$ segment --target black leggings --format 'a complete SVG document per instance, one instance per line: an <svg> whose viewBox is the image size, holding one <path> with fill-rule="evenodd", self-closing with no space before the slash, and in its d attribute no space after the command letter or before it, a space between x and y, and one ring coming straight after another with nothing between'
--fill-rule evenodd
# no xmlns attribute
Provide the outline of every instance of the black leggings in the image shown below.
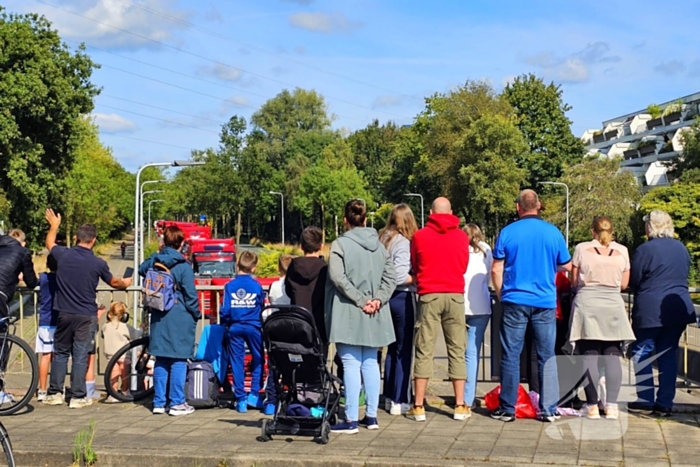
<svg viewBox="0 0 700 467"><path fill-rule="evenodd" d="M606 396L606 403L611 404L617 403L622 381L621 350L620 351L621 342L617 341L580 340L576 342L580 350L580 354L584 356L584 365L586 374L589 378L588 383L584 388L588 405L594 405L599 403L599 396L597 392L597 386L599 379L599 363L605 368Z"/></svg>

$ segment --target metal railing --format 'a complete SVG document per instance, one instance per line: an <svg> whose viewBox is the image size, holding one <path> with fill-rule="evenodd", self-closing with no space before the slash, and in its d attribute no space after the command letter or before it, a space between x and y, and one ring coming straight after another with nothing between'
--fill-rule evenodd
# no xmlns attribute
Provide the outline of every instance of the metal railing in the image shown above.
<svg viewBox="0 0 700 467"><path fill-rule="evenodd" d="M17 314L20 318L17 324L20 336L33 347L39 320L39 287L35 289L19 288L16 297L10 306L11 314ZM200 308L203 312L197 326L197 342L204 326L220 322L219 315L223 286L207 285L197 285L196 289L199 296ZM141 304L133 302L134 292L141 292L141 287L131 287L125 290L116 290L106 285L102 285L97 288L98 296L98 302L104 303L108 308L110 303L116 300L124 302L131 311L131 318L133 326L137 328L145 318ZM690 352L696 351L700 354L700 329L695 322L687 326L680 343L682 355L683 371L679 375L689 387L700 385L700 374L694 379L689 373ZM487 338L481 348L479 381L492 381L492 378L487 376L488 371L486 366L488 359L493 363L493 348L487 353ZM102 375L107 362L102 351L103 345L98 332L97 346L98 350L98 372ZM631 319L631 310L634 299L632 292L626 291L621 294L628 305L628 310ZM700 288L690 288L690 293L700 293ZM489 322L488 332L493 332L493 323ZM695 305L696 313L700 314L700 305ZM216 312L212 314L212 301Z"/></svg>

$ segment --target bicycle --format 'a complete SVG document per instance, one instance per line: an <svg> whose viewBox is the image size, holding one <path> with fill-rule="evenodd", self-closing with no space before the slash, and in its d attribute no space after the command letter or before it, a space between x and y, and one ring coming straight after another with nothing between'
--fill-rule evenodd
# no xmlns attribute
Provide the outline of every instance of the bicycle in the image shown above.
<svg viewBox="0 0 700 467"><path fill-rule="evenodd" d="M15 467L15 461L10 438L8 433L4 426L0 422L0 443L3 449L7 463L6 464L2 463L2 459L0 459L0 465L6 465L9 467Z"/></svg>
<svg viewBox="0 0 700 467"><path fill-rule="evenodd" d="M24 340L15 335L15 324L19 319L18 315L13 317L5 317L0 319L0 415L7 415L14 414L28 405L37 390L38 382L38 364L35 352Z"/></svg>
<svg viewBox="0 0 700 467"><path fill-rule="evenodd" d="M151 362L153 361L151 356L148 351L150 340L150 336L144 336L130 342L117 351L108 362L105 372L104 381L105 387L108 395L121 402L135 402L146 398L154 394ZM120 374L115 382L112 378L112 373L118 361L123 358L129 373L125 376ZM124 392L118 390L125 378L128 382L129 391ZM116 382L117 389L114 388Z"/></svg>

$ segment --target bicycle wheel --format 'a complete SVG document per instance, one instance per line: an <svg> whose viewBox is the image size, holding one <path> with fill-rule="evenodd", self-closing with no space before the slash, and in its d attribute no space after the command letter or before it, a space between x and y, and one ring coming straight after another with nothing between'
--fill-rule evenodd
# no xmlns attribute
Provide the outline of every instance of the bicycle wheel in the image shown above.
<svg viewBox="0 0 700 467"><path fill-rule="evenodd" d="M152 379L152 358L148 351L150 339L147 335L131 342L120 349L109 361L106 368L104 381L106 390L109 395L121 402L131 402L141 400L152 395L154 391ZM120 371L119 362L121 361L123 370Z"/></svg>
<svg viewBox="0 0 700 467"><path fill-rule="evenodd" d="M4 460L0 455L0 466L15 467L15 462L12 447L11 441L8 433L4 426L0 422L0 443L2 446L5 456Z"/></svg>
<svg viewBox="0 0 700 467"><path fill-rule="evenodd" d="M36 391L38 384L38 364L35 352L26 342L19 337L9 333L5 340L5 347L0 349L3 359L7 358L4 372L0 371L0 415L7 415L15 413L28 405Z"/></svg>

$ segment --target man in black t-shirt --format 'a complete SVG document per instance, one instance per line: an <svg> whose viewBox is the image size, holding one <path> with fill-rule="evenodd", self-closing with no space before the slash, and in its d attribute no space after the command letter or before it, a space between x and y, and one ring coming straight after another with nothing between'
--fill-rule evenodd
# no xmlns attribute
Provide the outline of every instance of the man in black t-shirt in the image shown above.
<svg viewBox="0 0 700 467"><path fill-rule="evenodd" d="M54 301L54 307L59 313L54 340L54 351L48 395L44 403L50 405L60 405L64 403L63 388L67 371L68 357L72 356L71 389L72 395L69 408L81 408L91 404L92 400L86 397L86 389L85 378L89 352L91 348L94 331L94 322L97 318L97 287L100 279L116 289L127 289L131 284L132 278L122 279L113 277L106 262L102 259L95 256L92 250L95 244L97 235L96 228L89 224L83 224L77 231L77 245L70 249L56 244L56 237L61 221L61 216L48 209L45 214L50 227L46 240L46 247L57 261L57 291Z"/></svg>

